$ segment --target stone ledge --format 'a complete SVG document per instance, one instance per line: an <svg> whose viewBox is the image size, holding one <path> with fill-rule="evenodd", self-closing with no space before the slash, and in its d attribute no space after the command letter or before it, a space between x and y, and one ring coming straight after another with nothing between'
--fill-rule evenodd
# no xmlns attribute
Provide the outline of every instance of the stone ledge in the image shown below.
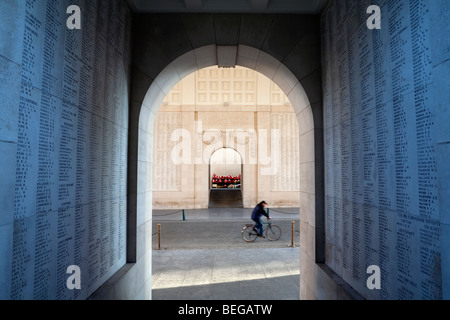
<svg viewBox="0 0 450 320"><path fill-rule="evenodd" d="M127 276L132 269L136 266L136 263L127 263L120 269L93 293L86 300L112 300L116 299L115 292L115 288L119 287L122 281L126 281ZM129 299L134 297L126 297Z"/></svg>
<svg viewBox="0 0 450 320"><path fill-rule="evenodd" d="M316 263L317 267L321 270L336 284L337 290L336 294L337 300L364 300L366 299L362 296L354 289L343 279L329 267L325 264L321 263Z"/></svg>

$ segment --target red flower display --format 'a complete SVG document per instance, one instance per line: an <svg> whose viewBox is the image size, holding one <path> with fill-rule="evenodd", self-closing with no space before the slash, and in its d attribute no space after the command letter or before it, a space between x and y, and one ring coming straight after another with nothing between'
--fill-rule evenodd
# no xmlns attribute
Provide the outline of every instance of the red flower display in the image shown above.
<svg viewBox="0 0 450 320"><path fill-rule="evenodd" d="M237 176L230 176L232 175L224 176L218 176L214 173L212 177L212 188L240 188L241 186L241 175Z"/></svg>

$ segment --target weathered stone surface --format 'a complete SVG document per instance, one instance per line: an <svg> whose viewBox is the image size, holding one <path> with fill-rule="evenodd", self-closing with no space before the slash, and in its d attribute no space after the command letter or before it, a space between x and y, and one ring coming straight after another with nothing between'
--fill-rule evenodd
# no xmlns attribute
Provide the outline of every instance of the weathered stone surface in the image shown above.
<svg viewBox="0 0 450 320"><path fill-rule="evenodd" d="M127 45L131 14L123 1L80 2L85 21L81 30L68 30L65 23L67 19L65 1L35 1L2 1L0 8L2 36L0 40L0 151L2 158L0 197L0 271L2 275L0 295L1 299L85 299L126 263L126 173L127 163L129 64L130 49ZM82 290L66 289L67 269L69 265L78 265L81 270Z"/></svg>
<svg viewBox="0 0 450 320"><path fill-rule="evenodd" d="M448 295L448 253L443 244L448 237L448 200L448 166L448 154L446 150L450 135L449 126L443 124L448 117L448 72L443 71L449 58L449 39L445 32L448 27L448 11L441 7L443 3L423 1L389 3L385 1L378 1L382 14L381 30L369 30L366 26L366 16L360 14L360 1L349 1L344 15L339 2L333 2L322 16L324 133L325 151L326 263L341 277L367 299L440 299ZM381 290L370 290L366 285L366 267L377 264L381 269ZM313 87L307 83L314 75L300 81L307 91ZM313 96L322 96L318 91Z"/></svg>

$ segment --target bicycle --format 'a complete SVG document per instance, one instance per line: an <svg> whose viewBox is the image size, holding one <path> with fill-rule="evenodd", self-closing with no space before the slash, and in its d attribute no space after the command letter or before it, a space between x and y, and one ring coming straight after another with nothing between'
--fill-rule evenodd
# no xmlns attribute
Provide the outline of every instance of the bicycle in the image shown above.
<svg viewBox="0 0 450 320"><path fill-rule="evenodd" d="M273 225L270 219L266 219L269 221L266 223L263 222L264 226L263 234L265 234L266 238L271 241L276 241L280 239L281 237L281 232L282 232L280 227L276 225ZM254 224L248 224L243 227L243 228L241 232L243 239L247 242L254 242L258 236L258 233L256 228Z"/></svg>

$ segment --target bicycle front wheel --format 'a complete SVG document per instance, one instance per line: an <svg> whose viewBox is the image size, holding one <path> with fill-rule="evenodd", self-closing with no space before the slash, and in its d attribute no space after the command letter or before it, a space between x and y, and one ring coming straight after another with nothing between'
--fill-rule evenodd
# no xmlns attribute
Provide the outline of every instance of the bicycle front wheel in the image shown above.
<svg viewBox="0 0 450 320"><path fill-rule="evenodd" d="M255 241L257 237L257 233L254 230L252 226L246 226L248 227L244 227L241 233L243 238L246 242L253 242Z"/></svg>
<svg viewBox="0 0 450 320"><path fill-rule="evenodd" d="M281 234L282 232L280 227L276 225L270 225L266 230L266 236L268 240L272 241L276 241L280 239L281 238Z"/></svg>

